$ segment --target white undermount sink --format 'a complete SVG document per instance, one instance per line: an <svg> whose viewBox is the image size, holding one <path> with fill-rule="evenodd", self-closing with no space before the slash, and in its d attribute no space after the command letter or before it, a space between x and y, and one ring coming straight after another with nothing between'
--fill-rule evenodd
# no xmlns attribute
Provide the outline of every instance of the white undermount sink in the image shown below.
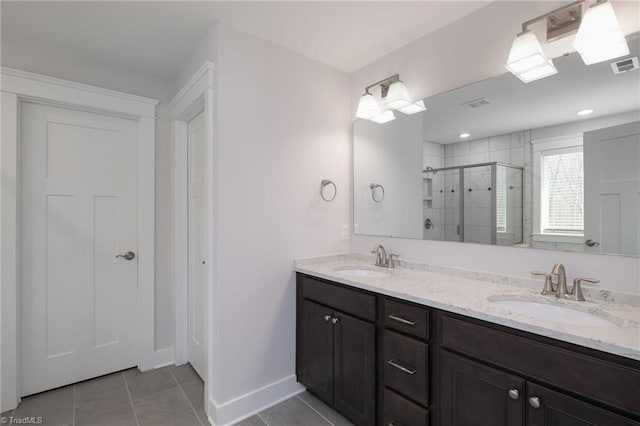
<svg viewBox="0 0 640 426"><path fill-rule="evenodd" d="M579 310L568 307L534 301L504 299L492 300L489 297L489 302L492 304L519 314L547 321L568 324L591 326L615 326L618 325L614 322L592 313Z"/></svg>
<svg viewBox="0 0 640 426"><path fill-rule="evenodd" d="M336 269L336 272L343 275L355 277L376 277L380 278L384 277L388 277L392 274L388 271L376 267L354 266L352 267L344 267Z"/></svg>

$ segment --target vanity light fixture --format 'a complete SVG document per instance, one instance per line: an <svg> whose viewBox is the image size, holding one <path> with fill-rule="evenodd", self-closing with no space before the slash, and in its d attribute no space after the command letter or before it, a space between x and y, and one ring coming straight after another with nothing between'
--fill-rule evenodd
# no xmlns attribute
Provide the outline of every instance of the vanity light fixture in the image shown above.
<svg viewBox="0 0 640 426"><path fill-rule="evenodd" d="M381 112L381 108L377 99L371 94L367 91L360 99L357 110L356 115L357 118L366 119L370 119L375 116L379 115Z"/></svg>
<svg viewBox="0 0 640 426"><path fill-rule="evenodd" d="M505 67L508 70L521 80L526 83L550 76L557 73L557 70L553 64L552 60L546 57L536 36L529 30L524 30L522 33L518 34L512 44L507 63Z"/></svg>
<svg viewBox="0 0 640 426"><path fill-rule="evenodd" d="M470 137L470 133L465 133L467 132L459 134L459 138L464 138L462 139Z"/></svg>
<svg viewBox="0 0 640 426"><path fill-rule="evenodd" d="M396 118L392 110L386 110L369 119L371 121L381 124L394 120Z"/></svg>
<svg viewBox="0 0 640 426"><path fill-rule="evenodd" d="M574 46L581 56L585 64L588 65L605 61L629 54L629 48L626 40L624 34L621 29L613 7L609 1L603 0L598 0L595 4L590 7L585 13L574 42Z"/></svg>
<svg viewBox="0 0 640 426"><path fill-rule="evenodd" d="M424 111L427 109L424 104L424 100L420 100L416 102L399 109L399 111L405 114L410 115L420 112Z"/></svg>
<svg viewBox="0 0 640 426"><path fill-rule="evenodd" d="M592 114L595 111L592 109L585 109L578 111L576 114L580 116L584 116Z"/></svg>
<svg viewBox="0 0 640 426"><path fill-rule="evenodd" d="M426 110L423 100L413 102L405 85L400 79L398 73L385 79L370 85L365 88L365 92L360 99L356 114L356 118L366 119L381 124L396 119L393 109L408 115L417 113ZM380 100L372 94L369 89L380 86Z"/></svg>
<svg viewBox="0 0 640 426"><path fill-rule="evenodd" d="M385 98L385 103L388 108L397 110L408 106L412 104L409 93L405 85L402 81L398 80L390 85L387 94Z"/></svg>

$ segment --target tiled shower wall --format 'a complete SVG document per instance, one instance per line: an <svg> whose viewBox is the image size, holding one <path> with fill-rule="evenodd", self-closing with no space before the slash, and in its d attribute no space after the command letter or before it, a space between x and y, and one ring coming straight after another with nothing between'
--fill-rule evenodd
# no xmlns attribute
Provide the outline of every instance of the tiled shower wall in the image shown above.
<svg viewBox="0 0 640 426"><path fill-rule="evenodd" d="M503 135L445 145L424 141L423 146L423 162L424 168L430 167L434 168L465 165L495 161L525 167L524 178L520 179L507 169L507 185L511 188L507 193L507 231L498 234L497 242L501 245L511 245L528 242L532 221L532 152L529 131L521 131ZM459 241L459 205L460 193L458 169L434 174L424 173L424 219L430 218L433 224L430 230L423 229L425 239ZM489 208L491 199L490 187L491 175L489 167L479 167L465 170L465 241L490 244L491 240ZM523 195L525 211L522 213ZM522 239L524 225L525 240Z"/></svg>

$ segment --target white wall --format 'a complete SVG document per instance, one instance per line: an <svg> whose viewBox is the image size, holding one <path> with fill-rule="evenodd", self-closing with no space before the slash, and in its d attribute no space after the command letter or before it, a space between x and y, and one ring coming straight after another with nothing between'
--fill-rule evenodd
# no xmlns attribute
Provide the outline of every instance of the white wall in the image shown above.
<svg viewBox="0 0 640 426"><path fill-rule="evenodd" d="M216 275L218 300L214 335L218 337L216 350L221 368L213 390L213 399L220 405L284 378L291 378L295 371L295 281L292 260L297 257L349 251L348 241L340 241L341 225L350 223L351 125L349 82L347 75L271 43L219 24L216 68L218 93L217 138L217 231ZM326 178L336 182L338 194L332 203L323 202L319 196L320 182Z"/></svg>
<svg viewBox="0 0 640 426"><path fill-rule="evenodd" d="M174 338L174 312L171 252L172 243L172 215L173 191L170 128L168 105L171 93L170 83L153 75L93 61L89 61L77 56L63 56L58 52L54 55L44 45L41 51L27 50L18 41L2 37L2 65L37 73L158 99L156 127L156 261L156 292L155 296L156 322L155 350L166 349L159 358L159 362L171 360L171 350Z"/></svg>
<svg viewBox="0 0 640 426"><path fill-rule="evenodd" d="M512 41L522 22L556 7L555 2L495 2L466 17L411 44L404 47L351 74L352 116L364 86L398 72L413 95L418 99L430 96L503 73L505 61ZM412 240L393 238L355 236L350 243L352 251L362 253L369 250L374 244L381 243L390 251L403 257L445 265L525 276L532 270L549 270L554 263L561 262L567 266L568 275L572 278L579 275L601 278L601 286L628 292L640 293L640 258L573 253L445 242ZM614 2L620 21L634 23L637 28L637 4ZM636 15L629 15L628 11L636 11Z"/></svg>
<svg viewBox="0 0 640 426"><path fill-rule="evenodd" d="M408 238L422 238L422 195L423 191L422 176L422 117L418 115L407 115L396 113L397 119L381 125L367 120L355 120L354 125L354 226L359 234L374 235L378 234ZM371 182L384 186L384 197L379 203L372 199ZM375 196L380 198L383 194L380 189L375 189Z"/></svg>

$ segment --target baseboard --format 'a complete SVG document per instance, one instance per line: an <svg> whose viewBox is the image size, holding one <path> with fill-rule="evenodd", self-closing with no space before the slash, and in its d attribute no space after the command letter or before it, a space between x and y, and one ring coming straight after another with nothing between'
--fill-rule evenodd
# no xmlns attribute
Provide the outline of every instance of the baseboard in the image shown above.
<svg viewBox="0 0 640 426"><path fill-rule="evenodd" d="M160 368L165 366L174 364L174 347L169 347L154 351L154 368Z"/></svg>
<svg viewBox="0 0 640 426"><path fill-rule="evenodd" d="M208 402L209 408L209 420L213 426L229 426L241 421L296 395L304 391L306 389L296 381L296 375L291 375L246 394L223 403L216 403L211 397Z"/></svg>

